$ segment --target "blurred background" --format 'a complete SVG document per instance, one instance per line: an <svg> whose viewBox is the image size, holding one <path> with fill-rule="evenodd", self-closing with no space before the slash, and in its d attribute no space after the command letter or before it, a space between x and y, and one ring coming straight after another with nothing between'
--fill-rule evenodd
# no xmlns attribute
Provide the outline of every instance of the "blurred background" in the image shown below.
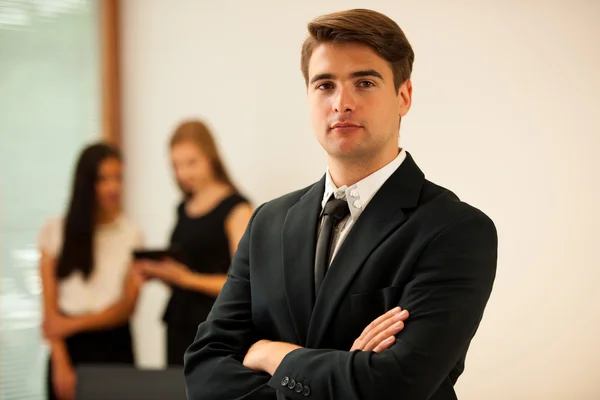
<svg viewBox="0 0 600 400"><path fill-rule="evenodd" d="M387 14L401 26L415 50L413 107L402 123L401 143L414 157L428 179L451 189L463 200L485 211L497 225L500 242L497 280L484 318L467 357L466 370L456 386L459 399L600 399L600 263L597 258L600 193L599 185L600 109L600 2L593 0L426 1L352 0L282 2L271 0L209 2L190 0L1 0L0 9L0 399L43 399L47 351L40 332L41 317L38 236L45 219L65 211L75 159L83 146L101 138L122 148L125 174L125 214L141 228L148 246L166 246L181 195L172 177L167 140L183 119L200 118L209 123L236 184L255 206L320 179L326 168L325 157L311 130L299 60L307 22L320 14L352 8L370 8ZM160 282L145 284L133 320L136 366L141 369L165 368L164 329L161 318L170 289Z"/></svg>

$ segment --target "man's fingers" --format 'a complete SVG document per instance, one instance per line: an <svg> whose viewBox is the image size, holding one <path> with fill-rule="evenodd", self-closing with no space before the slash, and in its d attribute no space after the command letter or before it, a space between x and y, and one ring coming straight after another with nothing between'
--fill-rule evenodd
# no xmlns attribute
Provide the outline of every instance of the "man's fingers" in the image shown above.
<svg viewBox="0 0 600 400"><path fill-rule="evenodd" d="M379 353L389 348L394 344L396 340L395 336L391 336L384 340L377 346L373 349L374 352Z"/></svg>
<svg viewBox="0 0 600 400"><path fill-rule="evenodd" d="M364 347L364 351L370 351L375 349L378 345L386 340L391 336L394 336L401 331L404 327L404 321L398 321L392 324L372 338Z"/></svg>
<svg viewBox="0 0 600 400"><path fill-rule="evenodd" d="M396 307L376 319L364 329L359 338L357 338L353 344L351 351L357 350L368 351L374 350L383 341L401 331L404 327L403 322L408 318L409 314L407 310L403 310L399 307ZM399 323L399 325L393 325Z"/></svg>
<svg viewBox="0 0 600 400"><path fill-rule="evenodd" d="M402 309L398 306L385 313L374 320L364 329L359 338L364 338L369 332L387 319L391 318L400 313Z"/></svg>
<svg viewBox="0 0 600 400"><path fill-rule="evenodd" d="M365 345L370 342L378 335L383 331L387 329L394 324L398 322L404 321L408 316L408 311L404 310L399 313L395 313L382 320L375 326L370 329L361 339Z"/></svg>

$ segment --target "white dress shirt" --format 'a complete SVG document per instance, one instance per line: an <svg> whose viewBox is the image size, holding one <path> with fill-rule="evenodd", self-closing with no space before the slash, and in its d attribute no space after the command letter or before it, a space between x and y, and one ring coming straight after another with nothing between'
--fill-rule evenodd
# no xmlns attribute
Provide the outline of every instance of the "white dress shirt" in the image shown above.
<svg viewBox="0 0 600 400"><path fill-rule="evenodd" d="M400 149L398 156L392 161L380 169L356 183L350 186L344 186L337 188L332 179L329 172L329 168L327 169L324 194L322 202L322 212L332 193L336 199L345 199L348 203L350 211L350 215L338 223L333 234L333 249L330 259L330 263L355 223L370 201L381 187L398 168L406 158L406 153L404 149Z"/></svg>

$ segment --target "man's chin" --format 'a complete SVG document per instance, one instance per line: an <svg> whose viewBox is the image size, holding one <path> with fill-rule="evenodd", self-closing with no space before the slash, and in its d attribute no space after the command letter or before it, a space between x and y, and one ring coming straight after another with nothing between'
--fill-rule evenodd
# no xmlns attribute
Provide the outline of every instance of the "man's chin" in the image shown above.
<svg viewBox="0 0 600 400"><path fill-rule="evenodd" d="M335 159L339 161L350 162L359 162L367 157L364 151L360 151L360 149L355 149L351 150L345 149L335 149L337 150L327 151L329 157Z"/></svg>

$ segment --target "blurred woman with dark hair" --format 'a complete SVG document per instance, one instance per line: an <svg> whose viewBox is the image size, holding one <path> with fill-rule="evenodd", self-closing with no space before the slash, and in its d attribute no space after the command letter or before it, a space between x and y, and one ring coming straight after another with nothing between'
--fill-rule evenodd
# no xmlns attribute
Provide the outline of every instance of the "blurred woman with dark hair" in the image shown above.
<svg viewBox="0 0 600 400"><path fill-rule="evenodd" d="M170 154L176 180L183 194L183 200L177 208L177 222L171 237L171 246L181 255L181 259L161 262L147 262L141 267L146 276L158 278L171 286L173 290L163 318L167 328L167 363L171 366L183 366L184 352L194 339L198 325L206 319L226 279L232 257L245 230L252 213L252 209L247 199L240 194L227 172L209 128L202 121L192 120L184 122L177 127L170 141Z"/></svg>
<svg viewBox="0 0 600 400"><path fill-rule="evenodd" d="M133 364L134 360L129 320L134 308L143 277L132 269L132 250L142 245L141 235L138 229L121 215L121 158L119 152L109 145L100 143L85 148L80 156L76 166L69 206L65 217L48 220L42 229L40 237L41 259L41 271L44 305L44 334L51 347L47 387L49 399L74 399L76 380L75 368L78 364L89 363Z"/></svg>

